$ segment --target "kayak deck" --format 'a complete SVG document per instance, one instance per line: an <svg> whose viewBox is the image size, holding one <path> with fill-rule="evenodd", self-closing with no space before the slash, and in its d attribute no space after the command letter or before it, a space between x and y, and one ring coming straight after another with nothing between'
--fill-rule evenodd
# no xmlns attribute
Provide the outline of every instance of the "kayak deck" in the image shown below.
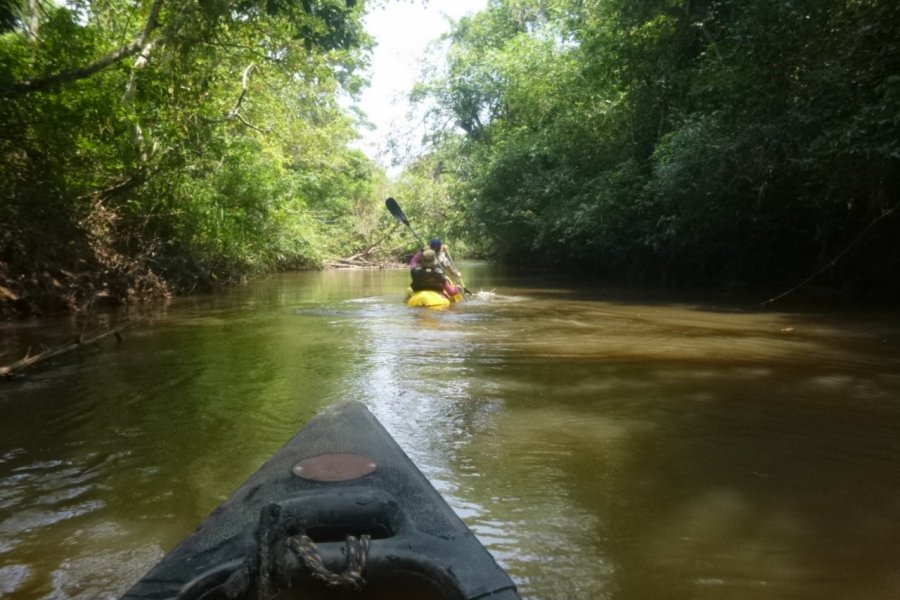
<svg viewBox="0 0 900 600"><path fill-rule="evenodd" d="M208 518L122 597L126 600L173 598L183 599L252 598L381 599L518 600L514 583L362 403L337 403L314 418Z"/></svg>

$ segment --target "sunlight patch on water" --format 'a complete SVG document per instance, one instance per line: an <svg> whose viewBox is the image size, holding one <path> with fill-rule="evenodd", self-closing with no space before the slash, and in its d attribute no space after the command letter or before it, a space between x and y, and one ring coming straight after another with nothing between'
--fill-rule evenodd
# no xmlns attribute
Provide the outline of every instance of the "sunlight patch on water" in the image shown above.
<svg viewBox="0 0 900 600"><path fill-rule="evenodd" d="M379 297L362 297L360 298L354 298L343 301L349 304L379 304L383 302L383 298Z"/></svg>
<svg viewBox="0 0 900 600"><path fill-rule="evenodd" d="M98 510L104 507L106 503L96 500L92 500L52 510L25 509L9 517L0 523L0 533L7 535L28 533L45 528L65 520L75 518Z"/></svg>
<svg viewBox="0 0 900 600"><path fill-rule="evenodd" d="M0 594L7 595L15 592L28 580L31 575L31 569L26 565L14 564L0 567Z"/></svg>
<svg viewBox="0 0 900 600"><path fill-rule="evenodd" d="M641 423L554 406L533 406L527 409L505 410L493 415L491 428L472 439L456 458L456 472L477 472L491 475L472 483L462 479L456 495L470 500L465 513L469 525L519 583L520 590L526 598L553 598L554 582L544 578L532 577L534 564L545 565L557 580L567 580L565 596L573 598L605 598L612 590L616 567L602 550L608 524L600 503L586 505L570 492L574 481L594 480L598 489L620 470L621 461L627 457L627 443L635 430L645 428ZM584 451L595 457L587 464L582 464Z"/></svg>
<svg viewBox="0 0 900 600"><path fill-rule="evenodd" d="M165 554L161 549L149 547L136 549L106 550L99 551L95 554L65 560L50 574L52 590L48 597L63 600L95 600L99 598L116 598L128 589L121 582L134 582L146 573L146 565L158 560ZM90 573L94 576L88 582L83 578L84 573Z"/></svg>

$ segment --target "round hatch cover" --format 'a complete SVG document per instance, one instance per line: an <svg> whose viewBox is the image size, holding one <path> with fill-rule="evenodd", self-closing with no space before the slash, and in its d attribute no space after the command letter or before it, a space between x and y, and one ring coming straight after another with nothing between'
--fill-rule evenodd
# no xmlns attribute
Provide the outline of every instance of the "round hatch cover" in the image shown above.
<svg viewBox="0 0 900 600"><path fill-rule="evenodd" d="M377 465L373 459L361 455L349 453L328 453L311 457L300 461L293 466L292 470L295 475L304 479L315 481L345 481L355 479L376 471Z"/></svg>

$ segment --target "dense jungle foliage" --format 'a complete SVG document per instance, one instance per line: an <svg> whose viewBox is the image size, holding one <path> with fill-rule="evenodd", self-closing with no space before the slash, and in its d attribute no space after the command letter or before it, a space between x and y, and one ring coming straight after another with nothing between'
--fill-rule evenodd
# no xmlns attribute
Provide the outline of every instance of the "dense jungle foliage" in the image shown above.
<svg viewBox="0 0 900 600"><path fill-rule="evenodd" d="M900 93L900 4L894 0L490 0L488 10L457 22L449 38L449 64L419 85L414 95L431 112L433 163L452 177L471 240L482 240L484 252L516 261L573 267L612 277L655 282L769 285L775 287L803 282L882 294L900 294Z"/></svg>
<svg viewBox="0 0 900 600"><path fill-rule="evenodd" d="M371 41L362 29L363 3L352 0L251 0L198 2L191 0L0 0L0 300L9 312L49 311L184 291L274 269L319 267L331 256L339 256L367 243L358 229L384 208L373 201L385 179L367 157L347 145L356 137L356 123L339 104L340 95L353 96L365 82L360 75Z"/></svg>

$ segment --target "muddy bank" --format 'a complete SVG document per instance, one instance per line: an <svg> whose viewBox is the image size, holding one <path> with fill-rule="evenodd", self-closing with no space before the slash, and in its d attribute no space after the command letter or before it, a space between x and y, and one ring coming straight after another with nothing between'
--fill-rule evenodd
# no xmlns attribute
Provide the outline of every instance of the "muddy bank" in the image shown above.
<svg viewBox="0 0 900 600"><path fill-rule="evenodd" d="M182 259L178 260L168 259L166 267L162 267L161 262L136 259L126 260L121 256L108 263L81 258L68 265L53 265L47 262L36 262L15 268L0 260L0 320L41 317L50 314L86 312L96 307L119 306L197 292L205 292L247 281L249 274L241 265L227 264L199 264ZM379 269L402 268L405 263L390 259L353 256L325 262L324 269Z"/></svg>
<svg viewBox="0 0 900 600"><path fill-rule="evenodd" d="M82 312L98 306L113 306L172 295L173 287L150 269L142 268L121 272L97 265L91 266L82 260L70 268L41 264L24 273L11 267L4 263L0 263L0 318L7 320L19 318L38 317L50 314Z"/></svg>

